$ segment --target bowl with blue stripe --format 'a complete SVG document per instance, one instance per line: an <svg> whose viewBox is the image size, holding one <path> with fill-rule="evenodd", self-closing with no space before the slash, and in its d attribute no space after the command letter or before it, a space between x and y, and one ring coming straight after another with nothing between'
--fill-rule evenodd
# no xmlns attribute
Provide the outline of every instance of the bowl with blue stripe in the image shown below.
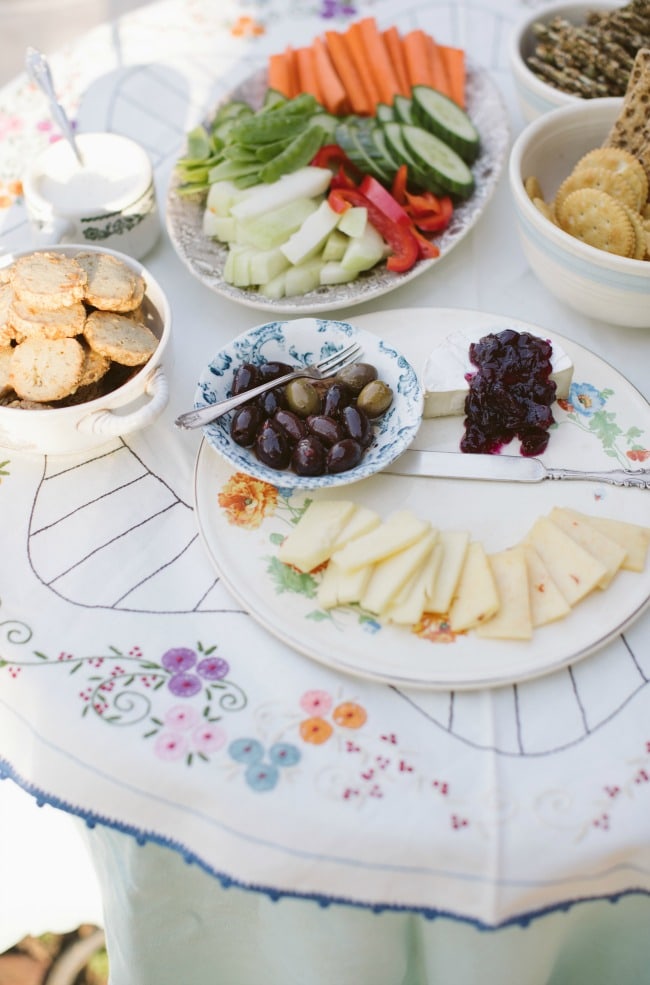
<svg viewBox="0 0 650 985"><path fill-rule="evenodd" d="M527 125L514 142L509 159L509 180L520 238L529 266L548 291L572 309L600 322L631 328L650 328L650 256L648 244L644 260L615 254L588 244L564 231L534 202L525 187L527 179L534 177L538 180L545 202L551 204L560 185L584 154L603 145L624 103L620 97L579 102L550 111Z"/></svg>

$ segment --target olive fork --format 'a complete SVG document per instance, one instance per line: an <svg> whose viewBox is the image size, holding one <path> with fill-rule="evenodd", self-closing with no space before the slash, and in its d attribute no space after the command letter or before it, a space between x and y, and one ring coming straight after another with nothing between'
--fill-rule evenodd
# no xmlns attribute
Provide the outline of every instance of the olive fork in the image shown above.
<svg viewBox="0 0 650 985"><path fill-rule="evenodd" d="M358 343L354 343L317 363L300 368L214 404L181 414L175 421L176 426L183 429L191 429L204 426L271 389L298 378L324 379L333 376L343 368L356 361L363 351Z"/></svg>

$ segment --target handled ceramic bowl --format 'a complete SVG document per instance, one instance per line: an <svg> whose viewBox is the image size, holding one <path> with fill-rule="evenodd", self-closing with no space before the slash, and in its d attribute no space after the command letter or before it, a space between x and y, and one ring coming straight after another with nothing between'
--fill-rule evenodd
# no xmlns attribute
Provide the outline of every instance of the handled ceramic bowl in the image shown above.
<svg viewBox="0 0 650 985"><path fill-rule="evenodd" d="M0 448L30 453L54 455L74 454L105 445L118 436L126 435L151 424L162 412L168 401L168 385L163 364L163 357L170 341L171 329L171 310L165 293L149 271L136 260L115 251L84 245L50 246L47 252L73 256L80 251L109 254L125 263L144 278L146 288L142 308L146 324L159 340L154 353L144 365L136 369L124 383L94 399L63 407L24 408L0 405ZM2 266L7 266L19 257L36 251L26 251L2 257Z"/></svg>

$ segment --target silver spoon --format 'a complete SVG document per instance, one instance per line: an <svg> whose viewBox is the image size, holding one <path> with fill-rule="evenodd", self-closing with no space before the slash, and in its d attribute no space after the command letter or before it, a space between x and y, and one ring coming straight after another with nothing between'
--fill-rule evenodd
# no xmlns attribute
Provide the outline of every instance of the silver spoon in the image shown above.
<svg viewBox="0 0 650 985"><path fill-rule="evenodd" d="M28 46L26 54L26 70L33 82L37 84L47 97L50 105L50 109L54 120L71 146L78 162L83 166L84 162L74 135L72 126L62 106L57 100L50 68L46 58L36 49Z"/></svg>

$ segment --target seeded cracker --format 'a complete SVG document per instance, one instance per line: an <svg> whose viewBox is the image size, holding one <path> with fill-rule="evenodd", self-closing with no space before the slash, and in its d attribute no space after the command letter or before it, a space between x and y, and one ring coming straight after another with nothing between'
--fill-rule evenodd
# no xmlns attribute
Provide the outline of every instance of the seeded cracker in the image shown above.
<svg viewBox="0 0 650 985"><path fill-rule="evenodd" d="M85 290L85 300L94 307L103 310L122 312L133 310L141 303L144 292L144 282L142 277L117 258L109 254L91 253L78 253L75 258L85 271L87 276L87 284Z"/></svg>
<svg viewBox="0 0 650 985"><path fill-rule="evenodd" d="M33 309L44 310L52 310L72 305L82 300L87 278L86 273L75 260L62 254L42 253L34 253L18 258L14 263L11 273L11 283L15 296Z"/></svg>
<svg viewBox="0 0 650 985"><path fill-rule="evenodd" d="M16 335L54 339L69 337L74 337L82 333L86 317L86 310L83 304L79 302L60 308L52 310L41 310L32 308L25 303L14 297L9 306L8 313L8 321L15 331Z"/></svg>
<svg viewBox="0 0 650 985"><path fill-rule="evenodd" d="M10 381L19 399L41 402L59 400L73 392L78 387L83 361L83 350L77 339L66 338L55 340L44 340L28 339L13 349L10 374Z"/></svg>
<svg viewBox="0 0 650 985"><path fill-rule="evenodd" d="M587 188L571 192L560 205L557 211L558 222L565 231L593 247L624 257L630 257L635 249L636 238L634 229L623 206L606 193L595 189Z"/></svg>
<svg viewBox="0 0 650 985"><path fill-rule="evenodd" d="M630 152L640 160L646 172L650 177L650 48L641 48L636 54L623 101L623 106L603 145L609 147L620 147Z"/></svg>
<svg viewBox="0 0 650 985"><path fill-rule="evenodd" d="M84 333L89 345L97 352L123 365L132 366L140 365L146 362L154 352L158 341L155 335L146 326L136 322L124 315L112 312L94 311L89 316L85 324Z"/></svg>

